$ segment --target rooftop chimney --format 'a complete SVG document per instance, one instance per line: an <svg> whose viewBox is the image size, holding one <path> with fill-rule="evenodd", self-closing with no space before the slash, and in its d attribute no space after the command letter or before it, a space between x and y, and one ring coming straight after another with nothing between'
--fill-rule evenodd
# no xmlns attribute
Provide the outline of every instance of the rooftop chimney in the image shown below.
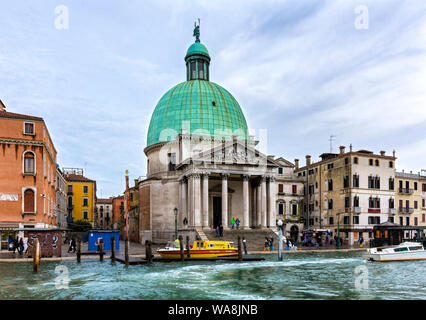
<svg viewBox="0 0 426 320"><path fill-rule="evenodd" d="M345 146L340 146L340 154L344 154L345 152Z"/></svg>
<svg viewBox="0 0 426 320"><path fill-rule="evenodd" d="M306 155L306 164L308 167L311 163L311 156L310 155Z"/></svg>
<svg viewBox="0 0 426 320"><path fill-rule="evenodd" d="M6 108L6 107L0 99L0 111L7 111L5 110Z"/></svg>
<svg viewBox="0 0 426 320"><path fill-rule="evenodd" d="M350 144L350 152L352 152L352 144Z"/></svg>
<svg viewBox="0 0 426 320"><path fill-rule="evenodd" d="M299 159L296 159L294 160L295 164L295 169L297 170L299 167Z"/></svg>
<svg viewBox="0 0 426 320"><path fill-rule="evenodd" d="M396 154L394 149L393 152L393 157L395 157L395 153Z"/></svg>
<svg viewBox="0 0 426 320"><path fill-rule="evenodd" d="M385 156L385 151L380 151L380 155L383 156Z"/></svg>

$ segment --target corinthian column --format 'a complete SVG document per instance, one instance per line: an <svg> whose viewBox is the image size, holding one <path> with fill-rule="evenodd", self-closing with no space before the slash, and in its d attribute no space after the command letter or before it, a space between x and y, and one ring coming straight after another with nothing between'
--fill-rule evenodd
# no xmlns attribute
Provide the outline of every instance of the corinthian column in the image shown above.
<svg viewBox="0 0 426 320"><path fill-rule="evenodd" d="M262 176L261 181L261 226L264 227L262 228L267 227L267 215L266 217L267 212L267 208L266 185L266 177L264 176Z"/></svg>
<svg viewBox="0 0 426 320"><path fill-rule="evenodd" d="M194 226L199 227L202 225L201 220L201 192L200 175L198 174L194 174L193 177L193 183L194 203Z"/></svg>
<svg viewBox="0 0 426 320"><path fill-rule="evenodd" d="M229 224L228 219L228 180L229 174L223 174L221 175L222 181L222 224L224 228L227 228Z"/></svg>
<svg viewBox="0 0 426 320"><path fill-rule="evenodd" d="M202 192L203 190L202 203L202 226L204 227L208 227L209 221L208 222L209 197L208 186L209 176L206 172L203 175L203 185Z"/></svg>
<svg viewBox="0 0 426 320"><path fill-rule="evenodd" d="M243 228L249 228L249 190L248 183L249 177L248 175L242 175L243 183Z"/></svg>

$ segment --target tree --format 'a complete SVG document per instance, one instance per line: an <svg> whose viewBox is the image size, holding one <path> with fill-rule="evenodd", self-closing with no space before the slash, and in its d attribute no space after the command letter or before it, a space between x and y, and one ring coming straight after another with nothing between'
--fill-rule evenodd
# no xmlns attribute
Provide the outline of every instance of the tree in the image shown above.
<svg viewBox="0 0 426 320"><path fill-rule="evenodd" d="M74 232L85 232L93 228L90 222L82 220L78 220L73 223L70 224L71 230Z"/></svg>

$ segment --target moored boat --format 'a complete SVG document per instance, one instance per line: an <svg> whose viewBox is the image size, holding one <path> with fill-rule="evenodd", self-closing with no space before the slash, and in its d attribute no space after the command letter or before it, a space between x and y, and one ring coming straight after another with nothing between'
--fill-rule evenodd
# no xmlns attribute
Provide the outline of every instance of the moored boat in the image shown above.
<svg viewBox="0 0 426 320"><path fill-rule="evenodd" d="M230 242L224 241L218 241L198 240L193 243L190 249L190 255L191 259L218 258L230 258L238 256L238 250L232 246ZM169 244L164 248L157 251L162 258L173 259L180 259L180 244L175 242L174 244ZM187 255L187 251L188 250L184 249L185 258Z"/></svg>
<svg viewBox="0 0 426 320"><path fill-rule="evenodd" d="M421 243L415 242L404 242L396 246L390 247L381 247L371 248L367 249L367 253L363 255L363 259L370 261L383 262L401 261L426 260L426 251Z"/></svg>

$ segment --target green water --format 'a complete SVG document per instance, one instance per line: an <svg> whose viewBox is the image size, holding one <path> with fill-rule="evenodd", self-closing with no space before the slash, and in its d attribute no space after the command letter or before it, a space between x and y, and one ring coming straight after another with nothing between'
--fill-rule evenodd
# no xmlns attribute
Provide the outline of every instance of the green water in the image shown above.
<svg viewBox="0 0 426 320"><path fill-rule="evenodd" d="M426 261L412 262L376 263L363 261L359 253L319 253L311 254L301 253L285 254L283 262L278 262L275 255L266 255L266 261L252 262L192 262L154 263L150 265L125 266L119 263L112 264L110 260L100 261L84 261L79 264L73 261L55 262L42 262L39 273L32 273L32 263L0 263L0 299L223 299L227 300L240 299L244 300L265 299L424 299L426 292ZM61 288L59 280L60 274L55 272L55 268L60 265L68 269L68 288ZM356 278L361 275L355 271L359 266L368 272L362 283L364 287L355 286ZM364 288L368 278L368 289Z"/></svg>

